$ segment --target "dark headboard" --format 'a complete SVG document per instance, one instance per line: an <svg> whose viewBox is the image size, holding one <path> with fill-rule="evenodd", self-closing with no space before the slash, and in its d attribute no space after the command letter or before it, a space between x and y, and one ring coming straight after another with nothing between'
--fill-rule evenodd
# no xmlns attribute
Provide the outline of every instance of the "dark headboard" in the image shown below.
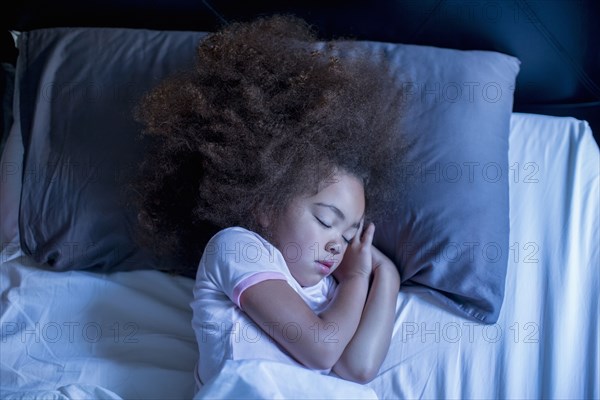
<svg viewBox="0 0 600 400"><path fill-rule="evenodd" d="M427 45L460 49L495 50L518 57L522 62L515 94L515 111L555 115L567 115L587 120L591 125L598 143L600 132L600 0L382 0L360 1L353 0L267 1L116 0L83 2L73 0L48 3L37 0L24 0L4 7L1 57L3 62L14 60L15 54L7 29L22 30L59 26L96 26L146 28L150 29L214 31L227 22L250 20L257 16L275 13L291 13L299 16L316 26L322 38L346 38Z"/></svg>

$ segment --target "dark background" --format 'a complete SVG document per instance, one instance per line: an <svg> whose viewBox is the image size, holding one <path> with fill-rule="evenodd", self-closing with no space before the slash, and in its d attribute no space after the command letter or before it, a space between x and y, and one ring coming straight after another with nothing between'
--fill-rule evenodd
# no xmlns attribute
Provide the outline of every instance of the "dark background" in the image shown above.
<svg viewBox="0 0 600 400"><path fill-rule="evenodd" d="M596 141L600 142L600 0L464 0L284 1L218 1L162 0L54 1L50 4L36 0L27 0L1 6L0 21L1 34L0 58L6 71L18 56L8 30L28 30L47 27L72 26L128 27L167 30L214 31L227 22L251 20L257 16L278 13L291 13L303 18L315 26L323 39L344 38L424 45L470 50L495 50L518 57L522 62L515 92L514 111L573 117L587 120L592 127ZM4 95L11 86L10 75L5 72L0 83Z"/></svg>

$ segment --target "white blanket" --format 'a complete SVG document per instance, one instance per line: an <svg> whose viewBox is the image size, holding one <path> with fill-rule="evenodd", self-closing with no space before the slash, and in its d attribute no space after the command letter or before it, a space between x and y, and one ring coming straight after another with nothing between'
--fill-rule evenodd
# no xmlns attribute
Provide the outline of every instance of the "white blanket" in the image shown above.
<svg viewBox="0 0 600 400"><path fill-rule="evenodd" d="M356 399L377 399L376 393L367 386L358 384L335 377L320 374L314 371L297 366L265 360L238 360L234 361L227 361L215 379L204 385L194 398L195 400L204 399L293 399L301 397L303 399L337 399L341 400Z"/></svg>
<svg viewBox="0 0 600 400"><path fill-rule="evenodd" d="M55 390L43 390L23 391L11 393L3 393L3 400L68 400L75 399L114 400L122 400L122 398L109 390L95 386L73 384L68 386L60 387Z"/></svg>

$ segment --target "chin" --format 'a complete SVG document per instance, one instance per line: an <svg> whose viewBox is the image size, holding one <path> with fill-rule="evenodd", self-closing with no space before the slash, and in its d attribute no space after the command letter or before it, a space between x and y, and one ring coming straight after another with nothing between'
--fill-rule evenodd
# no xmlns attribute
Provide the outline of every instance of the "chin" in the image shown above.
<svg viewBox="0 0 600 400"><path fill-rule="evenodd" d="M316 277L318 278L311 279L307 279L305 280L301 283L299 282L302 287L310 287L315 285L319 283L324 277Z"/></svg>

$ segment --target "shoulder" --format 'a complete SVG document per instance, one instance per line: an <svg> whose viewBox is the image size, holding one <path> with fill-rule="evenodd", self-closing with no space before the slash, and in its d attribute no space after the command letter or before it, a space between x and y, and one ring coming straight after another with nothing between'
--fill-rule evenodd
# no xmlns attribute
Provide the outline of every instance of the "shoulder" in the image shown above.
<svg viewBox="0 0 600 400"><path fill-rule="evenodd" d="M236 226L224 229L216 233L209 241L205 247L201 262L201 266L209 273L221 273L232 268L236 270L267 269L271 268L282 269L278 264L285 263L281 254L276 248L258 234L243 227Z"/></svg>
<svg viewBox="0 0 600 400"><path fill-rule="evenodd" d="M209 241L205 247L203 257L206 261L210 261L214 262L225 259L238 262L242 260L247 260L272 259L279 258L280 253L278 249L257 233L242 227L235 226L226 228L216 233Z"/></svg>
<svg viewBox="0 0 600 400"><path fill-rule="evenodd" d="M239 246L250 243L255 243L268 249L274 247L261 236L255 232L239 226L234 226L223 229L215 234L209 241L204 252L212 250L209 246L221 246L227 244L232 244L231 248L235 248L236 245Z"/></svg>

